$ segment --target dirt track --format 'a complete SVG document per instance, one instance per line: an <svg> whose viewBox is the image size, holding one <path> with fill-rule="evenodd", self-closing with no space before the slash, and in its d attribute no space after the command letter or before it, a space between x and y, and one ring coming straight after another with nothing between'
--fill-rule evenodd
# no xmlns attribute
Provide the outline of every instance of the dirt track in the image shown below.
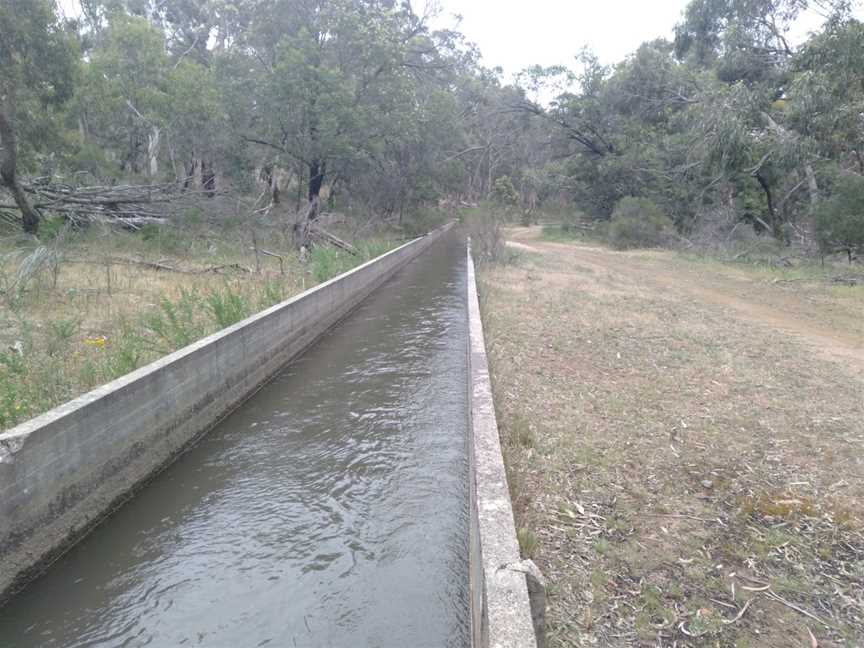
<svg viewBox="0 0 864 648"><path fill-rule="evenodd" d="M636 286L689 296L695 301L725 309L738 318L754 324L772 328L785 335L789 335L827 357L838 360L864 377L864 312L835 313L833 318L828 318L802 293L790 293L777 287L708 272L698 272L679 264L674 267L641 254L625 253L581 245L577 246L539 240L537 229L522 229L512 232L508 245L524 251L551 252L559 259L570 259L577 264L589 267L597 273L627 279Z"/></svg>

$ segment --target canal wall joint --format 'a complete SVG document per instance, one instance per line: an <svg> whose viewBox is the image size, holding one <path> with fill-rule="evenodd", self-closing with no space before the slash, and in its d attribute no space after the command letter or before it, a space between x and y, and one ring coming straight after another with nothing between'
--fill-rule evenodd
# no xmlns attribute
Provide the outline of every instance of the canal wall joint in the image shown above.
<svg viewBox="0 0 864 648"><path fill-rule="evenodd" d="M472 648L542 648L544 643L545 607L545 584L538 568L529 560L521 560L496 420L477 289L475 270L469 243L468 251L469 377L470 416L470 497L471 511L469 548Z"/></svg>
<svg viewBox="0 0 864 648"><path fill-rule="evenodd" d="M184 450L344 317L395 272L426 249L447 230L448 226L405 244L342 275L197 342L5 432L0 433L0 603L64 551Z"/></svg>

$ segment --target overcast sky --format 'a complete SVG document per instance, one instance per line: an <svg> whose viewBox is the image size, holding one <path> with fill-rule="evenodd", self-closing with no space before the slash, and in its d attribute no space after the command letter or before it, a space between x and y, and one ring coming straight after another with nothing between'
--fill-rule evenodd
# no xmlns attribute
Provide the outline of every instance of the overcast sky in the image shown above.
<svg viewBox="0 0 864 648"><path fill-rule="evenodd" d="M484 64L490 67L501 66L508 77L532 64L570 64L583 45L588 45L605 64L616 63L637 48L642 42L660 37L671 38L674 25L678 22L687 0L437 0L443 9L438 21L443 25L453 26L452 14L461 14L463 18L458 29L478 45L483 55ZM802 42L807 31L817 28L822 22L818 15L810 13L797 24L793 41Z"/></svg>
<svg viewBox="0 0 864 648"><path fill-rule="evenodd" d="M586 45L598 55L604 64L618 63L643 42L660 37L671 38L674 25L678 22L688 0L425 0L429 4L440 6L441 12L434 24L441 27L456 27L481 49L484 64L489 67L502 67L508 79L529 65L571 64L576 54ZM796 26L790 40L794 43L804 42L808 32L819 28L824 19L811 10L803 15ZM78 0L58 0L67 15L78 14ZM856 17L864 20L864 0L852 0L857 6ZM424 6L424 0L417 0L414 4L419 13Z"/></svg>

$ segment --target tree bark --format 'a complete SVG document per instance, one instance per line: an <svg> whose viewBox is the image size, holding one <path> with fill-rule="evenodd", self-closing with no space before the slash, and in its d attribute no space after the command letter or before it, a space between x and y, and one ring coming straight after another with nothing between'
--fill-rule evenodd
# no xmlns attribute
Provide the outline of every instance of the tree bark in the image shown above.
<svg viewBox="0 0 864 648"><path fill-rule="evenodd" d="M213 164L206 159L202 157L201 162L202 187L207 197L214 197L216 192L216 174L214 170Z"/></svg>
<svg viewBox="0 0 864 648"><path fill-rule="evenodd" d="M2 145L2 159L0 159L0 179L5 187L10 191L15 202L22 215L22 225L24 231L34 235L38 233L40 218L39 214L30 204L17 179L17 138L14 128L12 115L0 106L0 145Z"/></svg>
<svg viewBox="0 0 864 648"><path fill-rule="evenodd" d="M781 238L781 232L773 200L773 195L770 187L761 172L757 172L755 176L765 194L769 215L769 221L773 235L777 238Z"/></svg>
<svg viewBox="0 0 864 648"><path fill-rule="evenodd" d="M819 190L816 176L812 166L809 162L804 165L808 188L811 209L811 213L815 208L819 200Z"/></svg>
<svg viewBox="0 0 864 648"><path fill-rule="evenodd" d="M325 176L326 170L326 163L318 159L316 159L309 163L309 176L308 199L310 203L318 200ZM313 218L317 216L316 214Z"/></svg>
<svg viewBox="0 0 864 648"><path fill-rule="evenodd" d="M154 125L150 127L150 131L148 134L148 152L149 172L150 178L155 178L158 174L158 155L161 133L159 127Z"/></svg>

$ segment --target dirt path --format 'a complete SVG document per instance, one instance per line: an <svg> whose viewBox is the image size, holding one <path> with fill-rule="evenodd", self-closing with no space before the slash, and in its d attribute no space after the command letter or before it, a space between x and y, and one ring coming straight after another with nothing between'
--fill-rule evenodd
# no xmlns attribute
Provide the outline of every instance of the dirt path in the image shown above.
<svg viewBox="0 0 864 648"><path fill-rule="evenodd" d="M640 254L617 252L595 247L570 245L539 240L538 228L526 228L512 232L507 244L515 249L539 253L548 252L564 262L570 261L591 268L597 273L625 278L634 285L688 296L696 301L730 310L737 317L757 325L769 327L785 335L789 335L828 358L839 360L858 375L864 376L864 310L858 313L844 313L833 318L824 317L813 304L800 294L789 294L772 286L759 285L755 282L721 276L715 273L698 272L691 268L679 266L672 268L660 258L646 258Z"/></svg>
<svg viewBox="0 0 864 648"><path fill-rule="evenodd" d="M508 246L520 252L510 263L481 267L481 292L496 406L523 553L534 558L549 579L548 645L656 648L862 648L864 642L864 294L859 286L850 290L799 278L804 275L723 265L663 252L624 252L543 240L538 229L508 230Z"/></svg>

